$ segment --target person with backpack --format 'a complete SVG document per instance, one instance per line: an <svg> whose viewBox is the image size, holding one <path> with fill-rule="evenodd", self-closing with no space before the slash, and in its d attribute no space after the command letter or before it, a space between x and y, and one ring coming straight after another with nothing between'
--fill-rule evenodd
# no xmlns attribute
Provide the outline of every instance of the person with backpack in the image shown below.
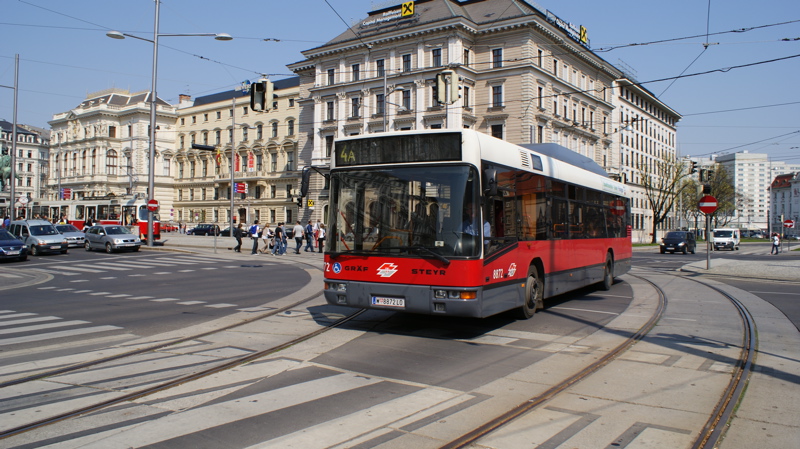
<svg viewBox="0 0 800 449"><path fill-rule="evenodd" d="M258 248L259 242L259 236L258 234L260 229L258 225L259 221L255 220L249 230L250 236L253 242L253 246L252 248L251 255L257 255Z"/></svg>

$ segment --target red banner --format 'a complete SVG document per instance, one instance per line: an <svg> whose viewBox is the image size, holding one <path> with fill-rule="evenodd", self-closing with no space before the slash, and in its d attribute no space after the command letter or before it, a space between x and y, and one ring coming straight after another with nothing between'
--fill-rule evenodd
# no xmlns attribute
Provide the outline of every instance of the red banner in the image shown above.
<svg viewBox="0 0 800 449"><path fill-rule="evenodd" d="M252 151L248 153L248 159L247 164L248 172L252 172L255 171L255 157L253 152Z"/></svg>

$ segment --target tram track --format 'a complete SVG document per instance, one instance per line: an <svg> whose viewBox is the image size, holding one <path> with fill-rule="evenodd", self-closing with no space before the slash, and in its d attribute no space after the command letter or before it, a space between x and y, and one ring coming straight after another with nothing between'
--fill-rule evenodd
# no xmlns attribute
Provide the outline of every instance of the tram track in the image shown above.
<svg viewBox="0 0 800 449"><path fill-rule="evenodd" d="M525 400L504 413L486 422L482 425L440 446L440 449L451 449L471 447L479 442L482 438L511 423L527 413L541 407L571 387L581 382L619 357L647 335L664 315L668 302L668 296L664 290L654 282L642 276L629 273L629 275L647 283L658 293L658 305L650 318L638 330L606 354L576 373L555 384L542 393ZM723 290L703 281L680 274L668 273L657 271L659 275L675 276L698 283L729 300L736 309L742 322L743 331L739 358L729 383L691 447L693 449L711 449L717 446L737 405L741 401L753 364L757 345L755 323L753 318L745 306L737 299Z"/></svg>

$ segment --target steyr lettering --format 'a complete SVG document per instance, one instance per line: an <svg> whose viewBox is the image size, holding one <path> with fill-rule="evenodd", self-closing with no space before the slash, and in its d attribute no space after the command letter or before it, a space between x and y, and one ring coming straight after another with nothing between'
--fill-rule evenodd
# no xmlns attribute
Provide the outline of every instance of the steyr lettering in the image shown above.
<svg viewBox="0 0 800 449"><path fill-rule="evenodd" d="M434 275L445 276L446 274L446 270L430 269L411 269L411 274L428 275Z"/></svg>

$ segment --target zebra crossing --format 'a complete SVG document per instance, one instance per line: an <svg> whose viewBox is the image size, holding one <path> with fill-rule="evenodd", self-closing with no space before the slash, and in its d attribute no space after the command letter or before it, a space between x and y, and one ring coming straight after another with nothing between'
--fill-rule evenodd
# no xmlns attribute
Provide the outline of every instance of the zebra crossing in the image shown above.
<svg viewBox="0 0 800 449"><path fill-rule="evenodd" d="M182 256L159 257L151 259L139 259L133 260L127 259L116 261L101 261L84 263L79 266L60 264L56 267L36 267L30 269L57 276L78 276L84 274L92 274L108 272L115 272L119 273L141 269L165 268L172 267L177 272L191 272L188 266L216 264L232 262L228 259L216 259L203 256L186 255ZM239 268L241 265L216 265L212 267L199 267L205 270L214 270L222 268ZM158 274L166 274L171 272L159 272ZM142 276L139 274L131 274L131 276Z"/></svg>
<svg viewBox="0 0 800 449"><path fill-rule="evenodd" d="M34 313L21 313L11 310L0 310L0 348L23 343L54 341L65 338L122 330L123 328L111 325L94 325L90 322L81 320L65 320L61 317L41 315Z"/></svg>

